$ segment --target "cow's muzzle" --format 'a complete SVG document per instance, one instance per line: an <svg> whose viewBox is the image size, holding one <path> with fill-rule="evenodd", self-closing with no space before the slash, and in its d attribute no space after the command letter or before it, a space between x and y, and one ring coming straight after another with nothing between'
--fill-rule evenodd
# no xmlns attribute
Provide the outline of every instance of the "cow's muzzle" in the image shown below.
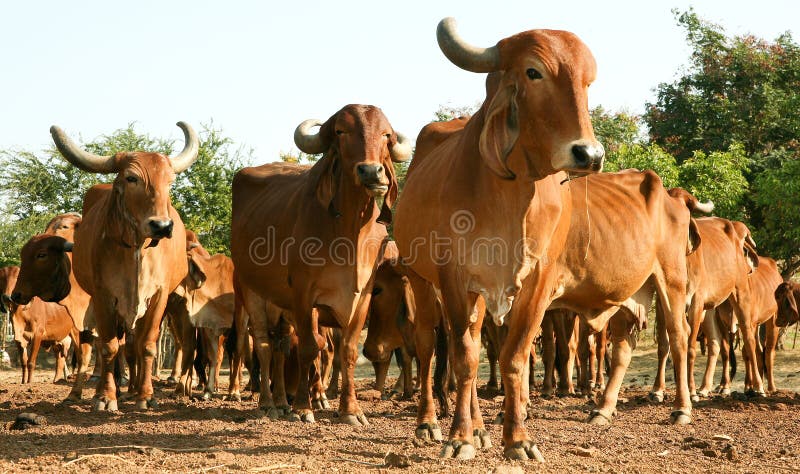
<svg viewBox="0 0 800 474"><path fill-rule="evenodd" d="M604 148L600 144L592 145L580 144L574 144L571 148L571 152L574 162L576 170L583 170L595 172L602 170L603 162L605 154Z"/></svg>
<svg viewBox="0 0 800 474"><path fill-rule="evenodd" d="M384 196L388 190L388 183L386 182L383 164L360 164L356 166L356 172L359 180L364 187L374 196Z"/></svg>
<svg viewBox="0 0 800 474"><path fill-rule="evenodd" d="M171 238L174 225L172 219L151 219L148 224L151 233L151 237L156 239L165 238Z"/></svg>

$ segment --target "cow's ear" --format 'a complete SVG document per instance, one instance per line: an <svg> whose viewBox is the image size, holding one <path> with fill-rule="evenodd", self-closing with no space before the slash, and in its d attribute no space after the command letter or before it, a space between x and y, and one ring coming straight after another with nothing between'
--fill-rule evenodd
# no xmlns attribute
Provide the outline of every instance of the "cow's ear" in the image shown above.
<svg viewBox="0 0 800 474"><path fill-rule="evenodd" d="M316 197L322 206L333 216L337 216L338 212L335 208L333 201L336 195L339 170L338 155L334 150L325 154L314 167L321 167L315 171L317 175L316 193Z"/></svg>
<svg viewBox="0 0 800 474"><path fill-rule="evenodd" d="M403 303L405 304L407 321L413 325L415 321L416 307L414 295L411 285L407 277L402 277L403 285Z"/></svg>
<svg viewBox="0 0 800 474"><path fill-rule="evenodd" d="M517 92L517 87L514 83L501 86L494 95L486 112L484 125L480 135L479 144L479 151L486 165L496 174L504 179L515 179L516 174L507 167L507 159L520 134L518 117Z"/></svg>
<svg viewBox="0 0 800 474"><path fill-rule="evenodd" d="M202 259L194 255L190 255L188 262L188 272L190 283L193 287L189 289L195 290L202 287L207 278Z"/></svg>
<svg viewBox="0 0 800 474"><path fill-rule="evenodd" d="M397 198L398 192L398 185L394 170L393 162L391 160L387 160L384 164L385 171L390 181L389 188L385 196L384 196L379 217L378 217L377 222L382 223L388 226L392 221L392 207Z"/></svg>
<svg viewBox="0 0 800 474"><path fill-rule="evenodd" d="M750 269L749 273L753 273L757 269L759 265L758 255L757 252L748 245L744 245L744 253Z"/></svg>
<svg viewBox="0 0 800 474"><path fill-rule="evenodd" d="M694 218L690 218L689 233L687 255L691 254L697 250L701 243L701 239L698 227L696 222Z"/></svg>

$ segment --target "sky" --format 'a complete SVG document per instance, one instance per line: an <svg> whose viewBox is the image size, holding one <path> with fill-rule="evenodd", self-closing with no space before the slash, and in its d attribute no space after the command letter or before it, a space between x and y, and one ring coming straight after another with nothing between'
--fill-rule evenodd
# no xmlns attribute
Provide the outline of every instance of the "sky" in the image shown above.
<svg viewBox="0 0 800 474"><path fill-rule="evenodd" d="M787 30L800 35L800 4L797 0L613 1L430 1L265 1L143 0L123 2L108 0L54 1L32 0L0 3L0 149L42 150L50 146L49 125L58 124L73 137L88 141L135 122L137 132L175 139L180 148L182 134L174 124L183 119L198 128L211 122L239 145L253 149L256 164L277 160L280 152L295 150L292 139L295 127L306 118L326 119L349 102L380 106L395 129L413 138L441 105L457 106L472 105L483 99L484 75L464 71L451 64L438 49L435 37L436 24L444 17L455 16L462 37L476 46L489 46L512 34L535 28L565 29L576 33L591 49L598 63L598 76L589 93L590 106L641 113L659 83L673 81L688 62L689 48L671 10L693 7L702 18L723 25L729 34L751 33L770 40Z"/></svg>

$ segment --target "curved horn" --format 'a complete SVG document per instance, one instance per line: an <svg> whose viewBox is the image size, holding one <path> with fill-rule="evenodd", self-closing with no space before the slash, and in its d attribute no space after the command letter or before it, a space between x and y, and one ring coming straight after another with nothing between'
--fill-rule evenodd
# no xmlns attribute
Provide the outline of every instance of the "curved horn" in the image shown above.
<svg viewBox="0 0 800 474"><path fill-rule="evenodd" d="M317 154L325 152L327 148L318 132L311 132L311 128L323 125L323 122L316 119L309 119L302 122L296 129L294 135L294 139L295 143L302 152L310 154Z"/></svg>
<svg viewBox="0 0 800 474"><path fill-rule="evenodd" d="M437 39L440 49L449 60L457 66L468 71L479 73L485 73L500 70L500 56L497 46L486 48L476 47L465 42L456 31L456 20L450 16L440 21L437 27Z"/></svg>
<svg viewBox="0 0 800 474"><path fill-rule="evenodd" d="M192 127L185 122L180 121L175 124L181 128L184 134L185 142L184 149L176 156L170 158L174 172L179 173L187 169L195 162L198 157L200 144L198 136Z"/></svg>
<svg viewBox="0 0 800 474"><path fill-rule="evenodd" d="M73 142L60 127L53 125L50 129L51 136L58 150L65 159L80 169L84 171L96 173L110 173L115 172L115 161L113 156L106 156L96 155L83 149Z"/></svg>
<svg viewBox="0 0 800 474"><path fill-rule="evenodd" d="M412 152L412 147L409 139L404 135L396 132L397 138L396 143L390 148L390 155L393 162L404 162L411 158Z"/></svg>

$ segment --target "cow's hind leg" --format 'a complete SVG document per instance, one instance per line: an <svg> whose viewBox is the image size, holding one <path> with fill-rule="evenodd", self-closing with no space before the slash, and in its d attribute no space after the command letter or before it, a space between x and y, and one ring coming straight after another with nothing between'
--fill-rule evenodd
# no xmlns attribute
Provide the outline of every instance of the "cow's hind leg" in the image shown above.
<svg viewBox="0 0 800 474"><path fill-rule="evenodd" d="M603 394L603 398L599 408L592 411L588 423L599 425L609 424L616 413L616 405L620 388L631 359L631 328L633 323L627 319L626 315L622 309L610 318L609 325L612 341L612 353L611 374Z"/></svg>
<svg viewBox="0 0 800 474"><path fill-rule="evenodd" d="M652 402L663 403L664 399L666 385L665 380L667 359L669 355L669 337L667 332L664 309L658 298L656 298L656 325L655 330L657 337L657 356L658 358L657 369L652 389L647 398Z"/></svg>

